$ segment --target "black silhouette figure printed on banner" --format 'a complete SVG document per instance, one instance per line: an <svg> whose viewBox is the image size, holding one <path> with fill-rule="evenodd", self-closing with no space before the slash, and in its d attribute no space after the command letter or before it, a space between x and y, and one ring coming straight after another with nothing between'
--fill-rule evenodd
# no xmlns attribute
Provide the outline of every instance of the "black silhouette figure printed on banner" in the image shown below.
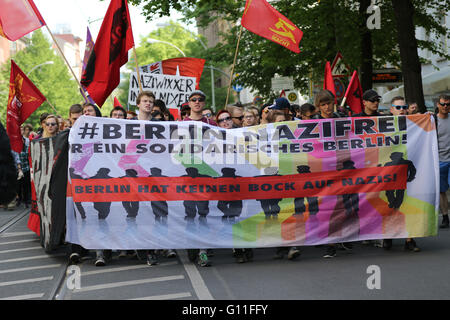
<svg viewBox="0 0 450 320"><path fill-rule="evenodd" d="M183 204L185 208L185 215L186 213L185 219L189 221L193 221L198 211L199 220L204 222L209 212L209 201L200 201L184 200ZM193 178L200 177L209 177L211 176L200 174L197 168L191 167L185 168L187 175L181 177L189 177Z"/></svg>
<svg viewBox="0 0 450 320"><path fill-rule="evenodd" d="M412 161L403 159L403 153L399 152L393 152L390 156L392 161L385 164L385 166L389 166L402 165L406 164L408 166L407 171L407 182L410 182L415 179L416 169ZM404 200L405 189L401 189L397 190L390 190L386 191L386 196L388 200L388 204L389 208L399 209Z"/></svg>
<svg viewBox="0 0 450 320"><path fill-rule="evenodd" d="M138 213L139 209L139 201L123 201L122 204L127 213L127 218L134 219L135 219ZM128 169L124 171L126 175L123 178L127 177L136 178L138 177L138 174L136 170L132 169Z"/></svg>
<svg viewBox="0 0 450 320"><path fill-rule="evenodd" d="M153 213L155 217L155 221L160 222L165 222L167 221L168 211L168 205L166 201L151 201L151 206ZM150 170L151 175L148 177L167 177L161 174L162 170L156 167L150 168Z"/></svg>
<svg viewBox="0 0 450 320"><path fill-rule="evenodd" d="M242 211L243 205L242 200L225 201L219 200L217 205L218 209L223 212L222 222L230 222L234 221L236 217L239 217ZM236 178L241 176L235 176L236 169L232 168L222 168L221 170L223 178L231 178L229 177Z"/></svg>
<svg viewBox="0 0 450 320"><path fill-rule="evenodd" d="M98 212L98 220L102 220L106 219L110 212L111 202L93 202L94 210L95 208ZM91 179L110 179L113 178L109 176L110 169L106 168L100 168L96 174L96 175L90 178Z"/></svg>
<svg viewBox="0 0 450 320"><path fill-rule="evenodd" d="M356 214L359 210L359 195L360 194L357 193L353 194L342 194L344 207L347 215ZM347 160L343 162L343 166L341 170L356 169L355 165L354 167L354 162L350 160Z"/></svg>
<svg viewBox="0 0 450 320"><path fill-rule="evenodd" d="M294 199L295 213L295 215L302 215L306 210L305 197L299 197ZM318 213L319 209L318 201L318 197L306 197L309 206L308 207L310 216L311 215L315 215ZM299 165L301 166L297 166L297 172L301 174L304 173L311 173L310 168L309 166L305 165Z"/></svg>
<svg viewBox="0 0 450 320"><path fill-rule="evenodd" d="M265 216L266 219L270 219L271 217L274 219L278 219L278 215L281 209L280 208L279 203L282 199L280 198L278 199L257 199L255 200L260 201L262 209L263 209ZM278 168L274 167L269 167L264 169L264 175L262 176L281 176L276 172L278 172ZM263 177L261 176L256 176L259 177Z"/></svg>
<svg viewBox="0 0 450 320"><path fill-rule="evenodd" d="M74 203L80 214L82 218L82 219L86 219L86 214L84 209L80 202L74 202ZM71 179L84 179L83 177L77 174L75 174L75 169L73 168L69 168L69 172ZM74 215L76 218L76 211L74 207Z"/></svg>

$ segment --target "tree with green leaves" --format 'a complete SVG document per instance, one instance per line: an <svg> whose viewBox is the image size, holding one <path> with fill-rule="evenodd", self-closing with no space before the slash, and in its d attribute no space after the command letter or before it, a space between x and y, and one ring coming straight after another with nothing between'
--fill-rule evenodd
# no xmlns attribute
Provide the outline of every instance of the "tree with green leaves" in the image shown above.
<svg viewBox="0 0 450 320"><path fill-rule="evenodd" d="M243 32L235 69L240 75L240 83L257 91L267 98L274 94L270 90L270 79L276 74L283 76L293 76L295 85L304 93L308 92L309 81L321 82L326 60L331 61L338 51L342 53L346 63L352 69L360 71L365 90L371 87L371 74L373 69L383 68L387 63L399 68L404 72L406 99L410 98L412 90L420 90L417 81L421 79L416 70L412 73L408 71L414 63L413 69L417 69L417 61L426 62L417 56L417 50L425 48L446 58L450 59L444 48L432 41L407 42L402 40L414 33L416 27L422 27L428 32L446 36L449 32L438 23L440 16L450 10L450 0L394 0L390 1L384 0L376 1L380 8L381 18L381 29L367 30L366 22L368 15L366 10L371 0L296 0L282 0L271 2L272 6L298 26L304 33L300 46L301 54L295 54L270 41L248 32ZM187 19L196 18L200 24L206 25L218 17L237 23L243 12L245 1L227 0L217 1L211 0L130 0L130 3L143 5L143 13L150 21L153 17L169 15L172 8L184 13ZM227 39L208 52L211 60L232 64L240 27L236 26L223 36ZM404 24L405 15L409 15L413 23ZM406 5L413 9L405 12ZM426 107L419 101L421 109ZM399 6L396 2L406 2ZM405 57L413 58L413 62Z"/></svg>
<svg viewBox="0 0 450 320"><path fill-rule="evenodd" d="M140 40L140 45L135 48L139 66L147 65L158 61L183 56L175 47L179 48L187 57L201 58L206 59L206 51L203 45L206 40L186 29L178 23L171 21L165 26L153 31ZM128 99L130 72L134 72L136 68L136 62L133 54L127 65L129 72L125 74L124 78L119 87L119 100L123 106L127 105ZM200 88L207 95L209 104L212 102L210 62L211 61L207 60L200 81ZM226 98L226 88L214 88L215 94L216 105L223 106ZM171 45L161 42L150 42L154 39L170 43ZM224 65L218 62L213 65L217 68ZM219 77L215 71L214 78ZM132 110L135 107L130 106Z"/></svg>
<svg viewBox="0 0 450 320"><path fill-rule="evenodd" d="M67 66L61 57L52 50L50 41L44 35L41 30L33 31L31 39L31 43L23 50L16 53L12 58L21 69L48 100L41 105L26 121L36 127L38 126L40 115L45 112L52 114L56 113L60 115L64 118L68 118L68 110L72 104L81 102L83 98L79 91L75 81L72 77ZM9 60L1 66L0 73L0 87L1 88L0 102L4 107L5 112L2 115L2 121L6 121L6 109L9 92L10 69L11 64ZM53 106L57 112L51 107Z"/></svg>

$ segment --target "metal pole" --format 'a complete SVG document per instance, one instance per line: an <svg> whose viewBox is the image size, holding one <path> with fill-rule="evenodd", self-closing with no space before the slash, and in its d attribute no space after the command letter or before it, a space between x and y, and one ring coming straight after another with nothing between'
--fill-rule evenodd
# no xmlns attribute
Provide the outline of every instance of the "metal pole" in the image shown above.
<svg viewBox="0 0 450 320"><path fill-rule="evenodd" d="M225 108L227 107L229 96L231 86L233 77L234 69L237 56L239 45L240 40L243 27L242 25L241 25L239 34L236 48L235 53L234 59L230 76L229 85L228 87L226 100L225 104Z"/></svg>
<svg viewBox="0 0 450 320"><path fill-rule="evenodd" d="M215 113L216 111L215 96L214 79L214 71L212 67L210 68L211 74L211 87L212 103L212 108Z"/></svg>
<svg viewBox="0 0 450 320"><path fill-rule="evenodd" d="M59 51L67 65L78 85L81 90L80 91L83 96L83 98L87 101L86 95L85 94L84 89L69 63L64 54L62 50L56 40L48 25L46 25L46 27L51 36L52 39Z"/></svg>

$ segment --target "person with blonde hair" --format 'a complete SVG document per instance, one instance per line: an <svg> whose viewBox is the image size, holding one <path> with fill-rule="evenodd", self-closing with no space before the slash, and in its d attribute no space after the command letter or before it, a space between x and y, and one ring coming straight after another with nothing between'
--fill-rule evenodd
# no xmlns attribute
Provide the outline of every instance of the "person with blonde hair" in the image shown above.
<svg viewBox="0 0 450 320"><path fill-rule="evenodd" d="M257 119L254 113L251 109L245 109L243 114L244 118L243 117L243 122L242 126L245 127L257 125Z"/></svg>
<svg viewBox="0 0 450 320"><path fill-rule="evenodd" d="M54 115L51 114L46 117L44 122L43 123L43 131L42 138L46 138L54 136L59 132L59 127L58 118Z"/></svg>

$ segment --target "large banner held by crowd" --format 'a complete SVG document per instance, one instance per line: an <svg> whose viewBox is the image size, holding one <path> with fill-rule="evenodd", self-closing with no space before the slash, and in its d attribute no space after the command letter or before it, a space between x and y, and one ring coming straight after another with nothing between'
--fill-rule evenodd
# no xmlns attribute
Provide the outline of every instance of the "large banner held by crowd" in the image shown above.
<svg viewBox="0 0 450 320"><path fill-rule="evenodd" d="M155 122L87 117L80 117L70 131L69 166L67 204L67 241L90 249L238 248L310 245L376 239L436 236L439 194L437 141L434 121L430 115L413 115L360 118L344 118L285 122L226 130L200 122Z"/></svg>

